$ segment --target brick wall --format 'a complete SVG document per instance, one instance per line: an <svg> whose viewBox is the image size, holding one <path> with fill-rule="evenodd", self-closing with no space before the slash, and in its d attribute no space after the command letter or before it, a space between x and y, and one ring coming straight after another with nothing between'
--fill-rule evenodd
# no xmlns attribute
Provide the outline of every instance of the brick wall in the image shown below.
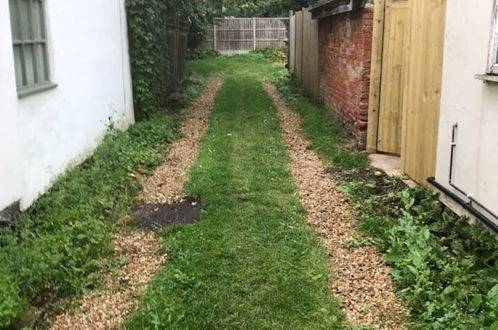
<svg viewBox="0 0 498 330"><path fill-rule="evenodd" d="M373 20L373 8L367 8L353 12L321 19L319 23L320 89L320 99L328 108L335 112L344 125L353 133L361 147L366 146L366 137L368 113L371 55Z"/></svg>

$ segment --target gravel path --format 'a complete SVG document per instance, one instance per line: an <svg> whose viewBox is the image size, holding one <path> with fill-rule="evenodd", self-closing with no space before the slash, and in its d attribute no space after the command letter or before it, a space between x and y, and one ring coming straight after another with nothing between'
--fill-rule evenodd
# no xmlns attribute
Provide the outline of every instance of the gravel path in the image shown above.
<svg viewBox="0 0 498 330"><path fill-rule="evenodd" d="M105 272L102 277L102 285L103 289L84 297L79 308L74 311L68 311L56 317L51 329L113 329L118 328L122 320L133 311L135 302L150 280L166 260L167 256L157 254L160 244L155 235L150 232L138 230L130 234L117 234L112 241L115 248L114 260L124 260L127 264L115 272ZM183 200L182 188L187 178L189 168L197 158L200 140L207 130L209 117L214 105L215 97L222 83L220 78L216 77L208 80L206 90L194 101L190 107L191 116L182 125L183 138L173 143L168 155L168 161L158 168L151 177L145 180L144 186L139 198L142 203L168 203Z"/></svg>
<svg viewBox="0 0 498 330"><path fill-rule="evenodd" d="M326 169L320 158L315 152L308 150L309 142L301 134L301 123L299 115L290 110L278 93L273 85L267 84L266 88L278 110L284 140L288 148L291 161L291 171L299 188L299 194L301 201L307 210L309 222L319 229L329 253L333 260L333 268L335 275L331 284L334 292L340 296L344 303L344 312L351 323L359 325L373 325L383 329L405 329L403 320L407 314L405 304L396 296L394 284L382 254L373 247L350 247L355 235L355 213L339 189L331 176L326 174Z"/></svg>

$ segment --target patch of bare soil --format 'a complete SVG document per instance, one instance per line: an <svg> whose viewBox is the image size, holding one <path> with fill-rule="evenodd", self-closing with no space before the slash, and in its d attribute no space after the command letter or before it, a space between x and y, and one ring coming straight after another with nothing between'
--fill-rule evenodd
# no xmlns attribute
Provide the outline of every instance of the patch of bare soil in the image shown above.
<svg viewBox="0 0 498 330"><path fill-rule="evenodd" d="M167 260L167 256L158 254L160 244L154 233L139 230L129 234L119 233L114 237L113 242L115 249L114 266L109 268L103 273L101 285L103 289L84 297L80 306L77 310L66 312L56 317L51 329L112 329L119 328L122 320L133 311L136 301L147 284L163 263ZM216 77L208 81L205 91L194 101L190 107L191 116L182 124L182 132L184 137L173 144L168 155L168 161L157 169L151 177L145 180L143 190L140 195L140 200L146 203L165 203L184 202L186 198L182 190L187 177L188 170L197 157L200 140L207 130L209 117L212 110L217 92L221 86L222 82L221 78Z"/></svg>
<svg viewBox="0 0 498 330"><path fill-rule="evenodd" d="M311 144L301 135L301 121L299 115L290 110L273 85L266 85L267 90L277 108L283 133L283 138L288 148L291 161L291 171L298 185L300 198L308 213L308 221L319 229L332 260L335 275L331 284L334 292L344 301L343 308L348 320L353 324L377 326L381 329L405 329L404 322L407 315L407 310L401 299L397 296L393 280L389 273L390 269L385 262L382 254L372 246L359 246L354 242L357 235L355 230L356 214L330 174L317 154L307 148Z"/></svg>
<svg viewBox="0 0 498 330"><path fill-rule="evenodd" d="M182 202L167 204L147 204L140 208L140 226L147 230L156 231L164 227L176 224L191 224L201 220L201 208L200 203L196 200L191 198L187 198Z"/></svg>

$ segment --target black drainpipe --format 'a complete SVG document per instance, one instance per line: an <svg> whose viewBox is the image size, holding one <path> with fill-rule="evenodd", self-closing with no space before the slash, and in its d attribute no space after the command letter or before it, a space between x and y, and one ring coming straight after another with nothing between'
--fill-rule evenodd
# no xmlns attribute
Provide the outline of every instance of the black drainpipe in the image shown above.
<svg viewBox="0 0 498 330"><path fill-rule="evenodd" d="M472 195L467 193L462 189L457 186L454 182L453 174L454 170L454 163L455 151L457 146L456 139L458 127L458 124L455 124L452 129L451 155L450 159L449 180L449 185L458 191L458 192L466 197L468 200L467 202L441 184L436 181L435 178L429 178L428 182L453 200L478 219L493 231L498 234L498 216L475 199L474 199ZM474 204L487 213L496 220L496 223L473 206Z"/></svg>
<svg viewBox="0 0 498 330"><path fill-rule="evenodd" d="M471 202L467 202L465 201L449 190L444 186L436 181L435 178L428 178L428 182L449 197L482 222L495 233L498 233L498 224L494 222L483 214L473 207Z"/></svg>

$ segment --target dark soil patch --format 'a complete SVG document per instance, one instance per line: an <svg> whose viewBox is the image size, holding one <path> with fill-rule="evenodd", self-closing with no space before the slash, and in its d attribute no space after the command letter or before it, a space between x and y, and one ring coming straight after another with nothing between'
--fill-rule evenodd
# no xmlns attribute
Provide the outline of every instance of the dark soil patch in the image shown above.
<svg viewBox="0 0 498 330"><path fill-rule="evenodd" d="M364 183L363 193L367 196L372 195L382 197L378 206L378 211L382 213L389 214L393 216L397 216L402 204L396 194L408 187L398 178L390 177L381 171L370 168L350 169L352 170L337 167L326 168L326 173L330 175L339 182L347 183L357 181Z"/></svg>
<svg viewBox="0 0 498 330"><path fill-rule="evenodd" d="M147 230L156 231L164 227L176 224L191 224L201 220L201 207L199 201L193 198L188 198L183 201L184 202L168 204L151 204L145 205L140 208L140 225Z"/></svg>

